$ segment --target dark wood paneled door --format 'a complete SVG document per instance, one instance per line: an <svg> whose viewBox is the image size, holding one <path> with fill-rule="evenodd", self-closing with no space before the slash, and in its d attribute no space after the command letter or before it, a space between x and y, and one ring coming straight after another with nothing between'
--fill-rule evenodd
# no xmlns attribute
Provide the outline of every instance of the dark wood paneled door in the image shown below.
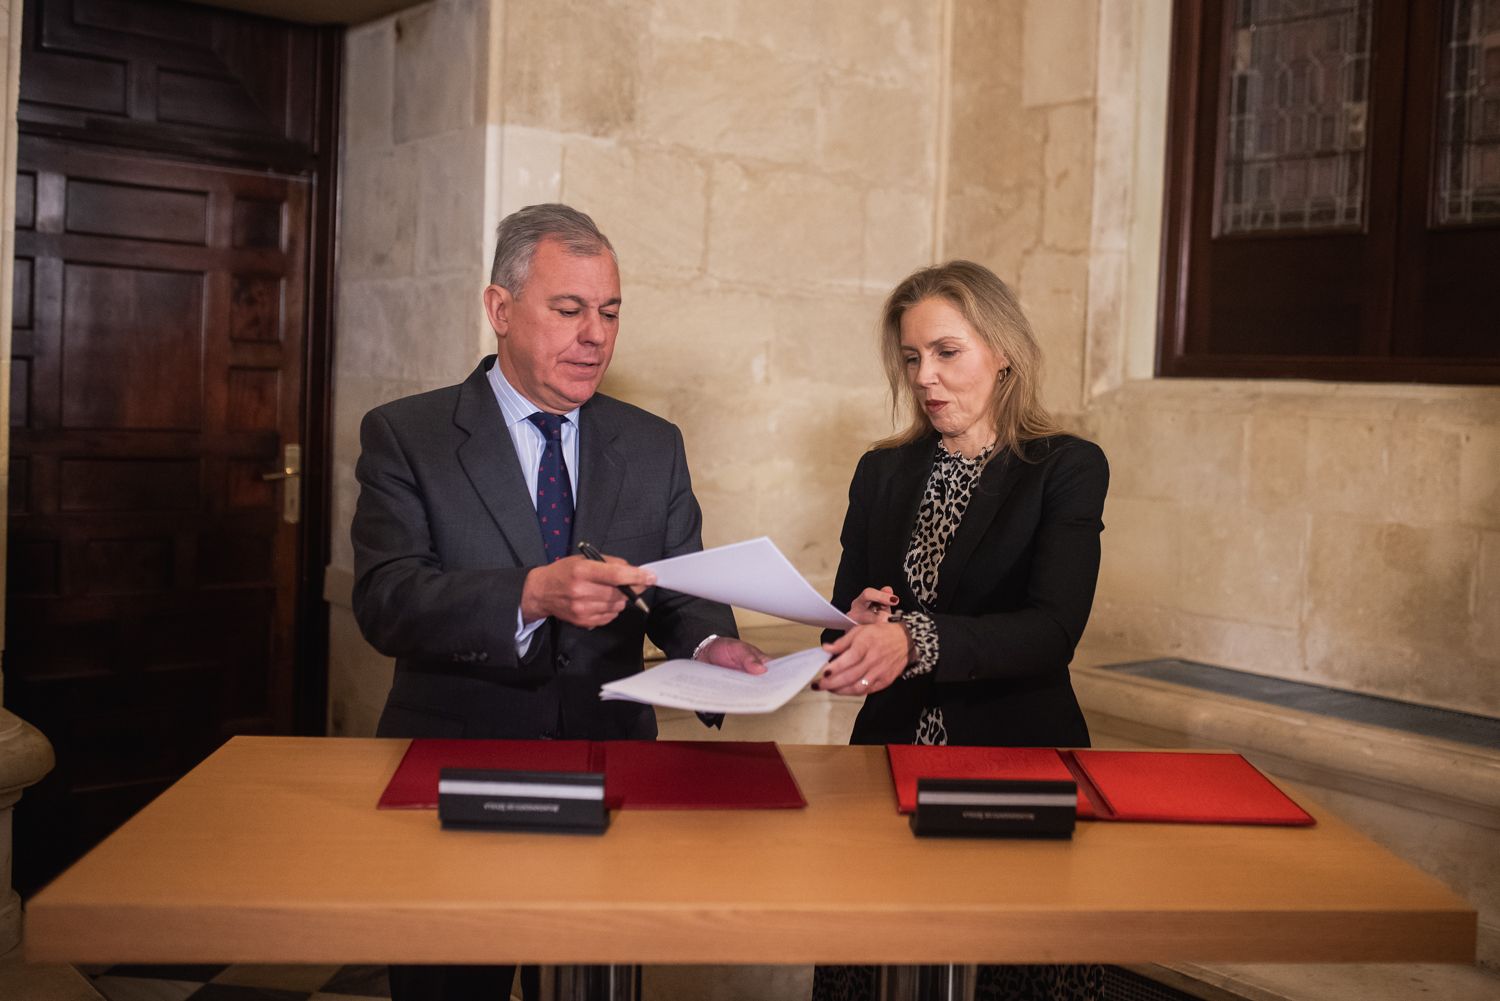
<svg viewBox="0 0 1500 1001"><path fill-rule="evenodd" d="M47 880L233 734L294 732L300 672L325 672L324 663L308 663L298 632L322 627L305 616L308 557L321 558L321 518L304 518L306 478L322 460L315 410L324 405L308 342L319 289L314 257L320 176L310 145L300 165L289 132L298 115L256 115L270 81L286 80L287 66L248 70L242 28L258 40L308 30L176 5L62 0L28 6L28 47L23 50L23 123L18 147L5 702L47 734L59 753L55 773L26 795L17 813L17 885L25 892ZM182 85L186 64L200 80L196 92ZM78 66L99 72L80 81Z"/></svg>

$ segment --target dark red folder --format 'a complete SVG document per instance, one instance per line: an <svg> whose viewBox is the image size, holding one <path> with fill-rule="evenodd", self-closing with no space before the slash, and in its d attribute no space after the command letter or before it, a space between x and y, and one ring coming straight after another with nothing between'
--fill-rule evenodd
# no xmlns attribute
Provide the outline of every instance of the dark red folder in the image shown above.
<svg viewBox="0 0 1500 1001"><path fill-rule="evenodd" d="M436 809L438 774L443 767L605 773L607 806L612 809L735 809L800 808L807 805L774 742L625 741L532 741L415 739L410 746L378 802L379 808Z"/></svg>
<svg viewBox="0 0 1500 1001"><path fill-rule="evenodd" d="M610 808L646 809L708 809L801 808L807 805L774 742L621 741L596 743L595 750L604 754L607 804Z"/></svg>
<svg viewBox="0 0 1500 1001"><path fill-rule="evenodd" d="M421 739L415 739L411 744L380 798L378 806L384 809L436 809L438 804L438 782L440 770L445 767L479 769L572 772L591 771L591 742L582 741Z"/></svg>
<svg viewBox="0 0 1500 1001"><path fill-rule="evenodd" d="M911 813L915 810L918 777L930 778L1040 780L1076 781L1074 776L1055 748L955 747L919 745L886 745L900 813ZM1093 810L1081 786L1078 796L1078 818L1093 817Z"/></svg>
<svg viewBox="0 0 1500 1001"><path fill-rule="evenodd" d="M1079 818L1100 820L1310 826L1316 821L1239 754L1219 752L1060 750L1048 748L936 747L887 745L900 813L914 811L917 778L1073 779L1079 786Z"/></svg>

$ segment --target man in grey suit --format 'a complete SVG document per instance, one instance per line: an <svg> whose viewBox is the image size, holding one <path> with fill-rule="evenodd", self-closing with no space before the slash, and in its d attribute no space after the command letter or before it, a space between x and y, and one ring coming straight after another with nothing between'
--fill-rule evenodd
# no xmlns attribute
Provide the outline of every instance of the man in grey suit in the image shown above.
<svg viewBox="0 0 1500 1001"><path fill-rule="evenodd" d="M701 549L701 512L691 490L681 433L673 424L596 391L612 356L619 323L620 285L613 247L587 216L561 204L523 208L502 221L484 305L498 348L460 385L386 403L364 417L357 474L361 489L352 529L355 557L354 610L364 636L379 652L396 658L395 677L376 733L392 737L651 739L656 735L654 712L648 705L599 699L599 685L641 670L643 639L647 635L671 657L692 657L751 673L764 673L764 654L737 638L732 615L724 605L653 589L654 577L637 564ZM510 985L508 969L468 968L392 968L393 997L475 996ZM568 553L585 540L611 556L602 564ZM628 603L621 587L641 593L651 612Z"/></svg>

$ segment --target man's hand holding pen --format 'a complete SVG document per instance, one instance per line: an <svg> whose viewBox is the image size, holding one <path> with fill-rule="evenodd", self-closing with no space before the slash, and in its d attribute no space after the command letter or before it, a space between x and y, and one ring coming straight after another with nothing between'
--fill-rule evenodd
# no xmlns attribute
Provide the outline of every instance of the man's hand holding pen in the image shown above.
<svg viewBox="0 0 1500 1001"><path fill-rule="evenodd" d="M628 603L632 604L642 612L649 615L651 610L643 598L629 587L623 585L618 588ZM589 560L599 563L607 562L606 557L595 547L587 541L579 541L576 546L580 554Z"/></svg>
<svg viewBox="0 0 1500 1001"><path fill-rule="evenodd" d="M608 624L631 602L649 614L649 608L639 594L656 583L655 575L613 556L604 555L586 542L580 542L578 547L583 555L568 557L530 571L523 586L521 609L524 623L551 616L584 628L593 628ZM708 641L696 656L704 662L754 675L766 673L767 655L756 647L733 637L717 636Z"/></svg>
<svg viewBox="0 0 1500 1001"><path fill-rule="evenodd" d="M521 598L521 611L524 622L529 623L549 616L585 628L593 628L607 624L615 619L628 602L623 587L636 594L655 584L655 576L616 557L604 557L602 562L579 556L571 556L531 570L526 576Z"/></svg>

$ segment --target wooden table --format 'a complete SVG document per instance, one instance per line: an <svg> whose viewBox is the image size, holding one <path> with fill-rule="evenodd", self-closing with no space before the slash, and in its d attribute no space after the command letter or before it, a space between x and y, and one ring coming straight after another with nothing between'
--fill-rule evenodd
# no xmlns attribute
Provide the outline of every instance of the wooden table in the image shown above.
<svg viewBox="0 0 1500 1001"><path fill-rule="evenodd" d="M26 953L32 962L193 962L888 963L1238 961L1473 961L1477 915L1458 897L1301 797L1319 825L1305 829L1082 822L1072 842L915 839L896 810L882 748L791 745L782 749L809 803L807 810L618 812L606 836L443 832L433 811L376 811L374 804L406 748L406 741L243 737L231 741L29 902Z"/></svg>

